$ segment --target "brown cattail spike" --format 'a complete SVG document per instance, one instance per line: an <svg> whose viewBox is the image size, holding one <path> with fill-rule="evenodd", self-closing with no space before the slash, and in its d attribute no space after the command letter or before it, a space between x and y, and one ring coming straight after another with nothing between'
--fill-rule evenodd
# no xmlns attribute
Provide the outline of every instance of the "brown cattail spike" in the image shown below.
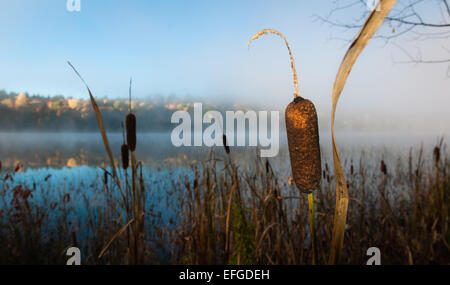
<svg viewBox="0 0 450 285"><path fill-rule="evenodd" d="M439 164L440 158L440 147L438 146L437 145L434 149L434 161L436 166L440 165Z"/></svg>
<svg viewBox="0 0 450 285"><path fill-rule="evenodd" d="M122 144L121 149L121 153L122 165L123 169L127 169L129 165L129 150L127 145L126 144Z"/></svg>
<svg viewBox="0 0 450 285"><path fill-rule="evenodd" d="M106 171L104 171L104 177L103 178L105 186L106 185L108 185L108 172Z"/></svg>
<svg viewBox="0 0 450 285"><path fill-rule="evenodd" d="M126 116L126 132L128 149L133 152L136 148L136 118L134 114L130 113Z"/></svg>
<svg viewBox="0 0 450 285"><path fill-rule="evenodd" d="M231 153L230 152L230 149L227 143L227 139L225 134L224 133L222 137L223 143L223 145L227 154Z"/></svg>
<svg viewBox="0 0 450 285"><path fill-rule="evenodd" d="M298 97L287 106L285 114L286 126L291 164L293 176L297 187L301 192L310 193L320 186L321 176L321 158L319 141L318 122L317 114L314 105L311 101Z"/></svg>
<svg viewBox="0 0 450 285"><path fill-rule="evenodd" d="M129 113L126 117L126 130L127 142L128 149L132 152L134 152L136 148L136 118L132 111L131 92L132 80L130 77L129 94Z"/></svg>
<svg viewBox="0 0 450 285"><path fill-rule="evenodd" d="M380 171L385 175L387 175L387 166L384 161L385 160L381 160Z"/></svg>

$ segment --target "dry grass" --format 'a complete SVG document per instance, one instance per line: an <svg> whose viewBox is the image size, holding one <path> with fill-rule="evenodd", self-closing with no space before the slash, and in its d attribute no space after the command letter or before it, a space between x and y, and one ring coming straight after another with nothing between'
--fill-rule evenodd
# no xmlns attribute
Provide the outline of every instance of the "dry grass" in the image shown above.
<svg viewBox="0 0 450 285"><path fill-rule="evenodd" d="M228 155L223 150L212 154L207 161L197 164L182 177L173 177L161 194L144 182L145 239L137 248L140 258L137 263L160 264L311 264L312 256L307 197L299 195L294 186L281 179L285 174L273 170L270 163L257 157L247 168L239 168L233 161L233 152ZM450 155L441 144L437 146L439 151L421 149L394 163L387 161L375 163L363 156L358 163L348 163L344 166L349 192L349 208L341 264L363 264L367 261L366 250L373 246L380 247L383 264L450 264L450 233L449 229L450 211ZM0 243L0 264L65 264L65 248L74 245L81 246L83 264L135 264L130 247L126 229L133 229L134 218L126 220L116 185L106 182L101 174L98 178L99 190L94 182L91 189L63 189L60 196L39 193L36 189L13 185L14 173L2 173L0 200ZM327 264L333 223L334 188L335 178L327 160L324 166L322 187L315 195L317 264ZM84 197L86 191L92 192L97 203L93 203L92 198L85 197L85 207L75 206L75 193ZM126 174L119 170L119 176L123 181ZM143 181L147 176L138 174Z"/></svg>

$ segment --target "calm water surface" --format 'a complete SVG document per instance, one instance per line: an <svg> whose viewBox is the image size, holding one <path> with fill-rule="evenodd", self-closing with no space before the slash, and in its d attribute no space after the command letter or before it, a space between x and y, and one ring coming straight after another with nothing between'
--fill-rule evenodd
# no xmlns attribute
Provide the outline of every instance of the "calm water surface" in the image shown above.
<svg viewBox="0 0 450 285"><path fill-rule="evenodd" d="M16 181L38 184L50 175L52 179L47 179L46 183L67 184L92 184L104 171L100 168L105 168L109 166L100 133L0 133L0 160L2 164L2 172L11 171L18 166L20 172L16 174ZM381 159L394 163L399 159L406 159L410 150L417 153L422 144L425 151L424 155L431 155L433 148L439 141L440 135L410 135L390 133L337 133L337 139L344 165L351 163L357 164L362 154L367 163L378 163ZM222 147L174 147L170 140L170 133L147 133L138 135L138 140L136 156L143 164L147 172L162 177L171 173L183 171L200 162L208 160L211 150L218 157L223 157L224 153ZM269 159L275 169L282 175L289 175L290 169L286 138L284 134L280 139L280 148L279 155ZM258 150L253 147L232 147L233 160L243 168L250 167L254 164ZM321 133L321 144L323 161L331 165L331 136L327 133ZM117 163L119 162L120 148L122 141L122 134L116 133L108 136Z"/></svg>

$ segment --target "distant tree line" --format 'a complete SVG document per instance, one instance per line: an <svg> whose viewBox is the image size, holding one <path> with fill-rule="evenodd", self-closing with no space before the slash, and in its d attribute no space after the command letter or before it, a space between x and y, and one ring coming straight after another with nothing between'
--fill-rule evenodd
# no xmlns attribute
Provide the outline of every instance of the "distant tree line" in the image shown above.
<svg viewBox="0 0 450 285"><path fill-rule="evenodd" d="M24 93L7 92L0 89L0 131L78 131L89 132L98 130L98 125L90 101L67 98L63 96L51 96L31 95ZM174 125L170 121L172 114L177 110L192 111L194 102L199 99L187 98L181 99L173 97L158 97L132 101L132 108L138 119L137 127L139 131L165 131L173 129ZM121 132L121 124L129 110L129 101L124 99L95 98L100 108L107 131L116 132ZM217 107L210 104L204 104L204 111L212 109L220 110L226 106Z"/></svg>

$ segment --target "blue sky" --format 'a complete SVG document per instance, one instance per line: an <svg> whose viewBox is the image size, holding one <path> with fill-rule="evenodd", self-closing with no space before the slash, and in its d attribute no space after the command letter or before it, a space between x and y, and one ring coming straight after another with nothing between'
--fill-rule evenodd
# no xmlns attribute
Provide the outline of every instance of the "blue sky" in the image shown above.
<svg viewBox="0 0 450 285"><path fill-rule="evenodd" d="M69 59L83 75L96 96L123 97L127 95L129 77L133 76L135 96L175 94L179 96L191 95L216 99L234 100L244 103L258 102L274 108L281 108L290 102L294 91L288 54L282 40L274 36L266 36L254 42L248 51L247 40L260 29L273 28L285 34L293 50L300 82L300 92L315 102L319 111L329 112L331 90L336 72L348 44L332 37L353 38L355 31L343 32L313 19L315 15L325 15L333 8L332 1L288 0L271 1L257 0L199 1L81 0L81 12L67 12L65 0L0 0L0 89L49 95L61 94L78 98L88 98L84 88L65 62ZM445 111L450 103L448 93L450 82L446 77L446 65L416 66L395 64L392 59L399 54L395 47L374 40L358 61L347 84L339 109L348 112L362 110L382 112L421 112L425 115ZM341 15L344 19L358 17L349 11ZM429 46L429 53L437 52L438 47ZM411 48L415 43L406 43Z"/></svg>

